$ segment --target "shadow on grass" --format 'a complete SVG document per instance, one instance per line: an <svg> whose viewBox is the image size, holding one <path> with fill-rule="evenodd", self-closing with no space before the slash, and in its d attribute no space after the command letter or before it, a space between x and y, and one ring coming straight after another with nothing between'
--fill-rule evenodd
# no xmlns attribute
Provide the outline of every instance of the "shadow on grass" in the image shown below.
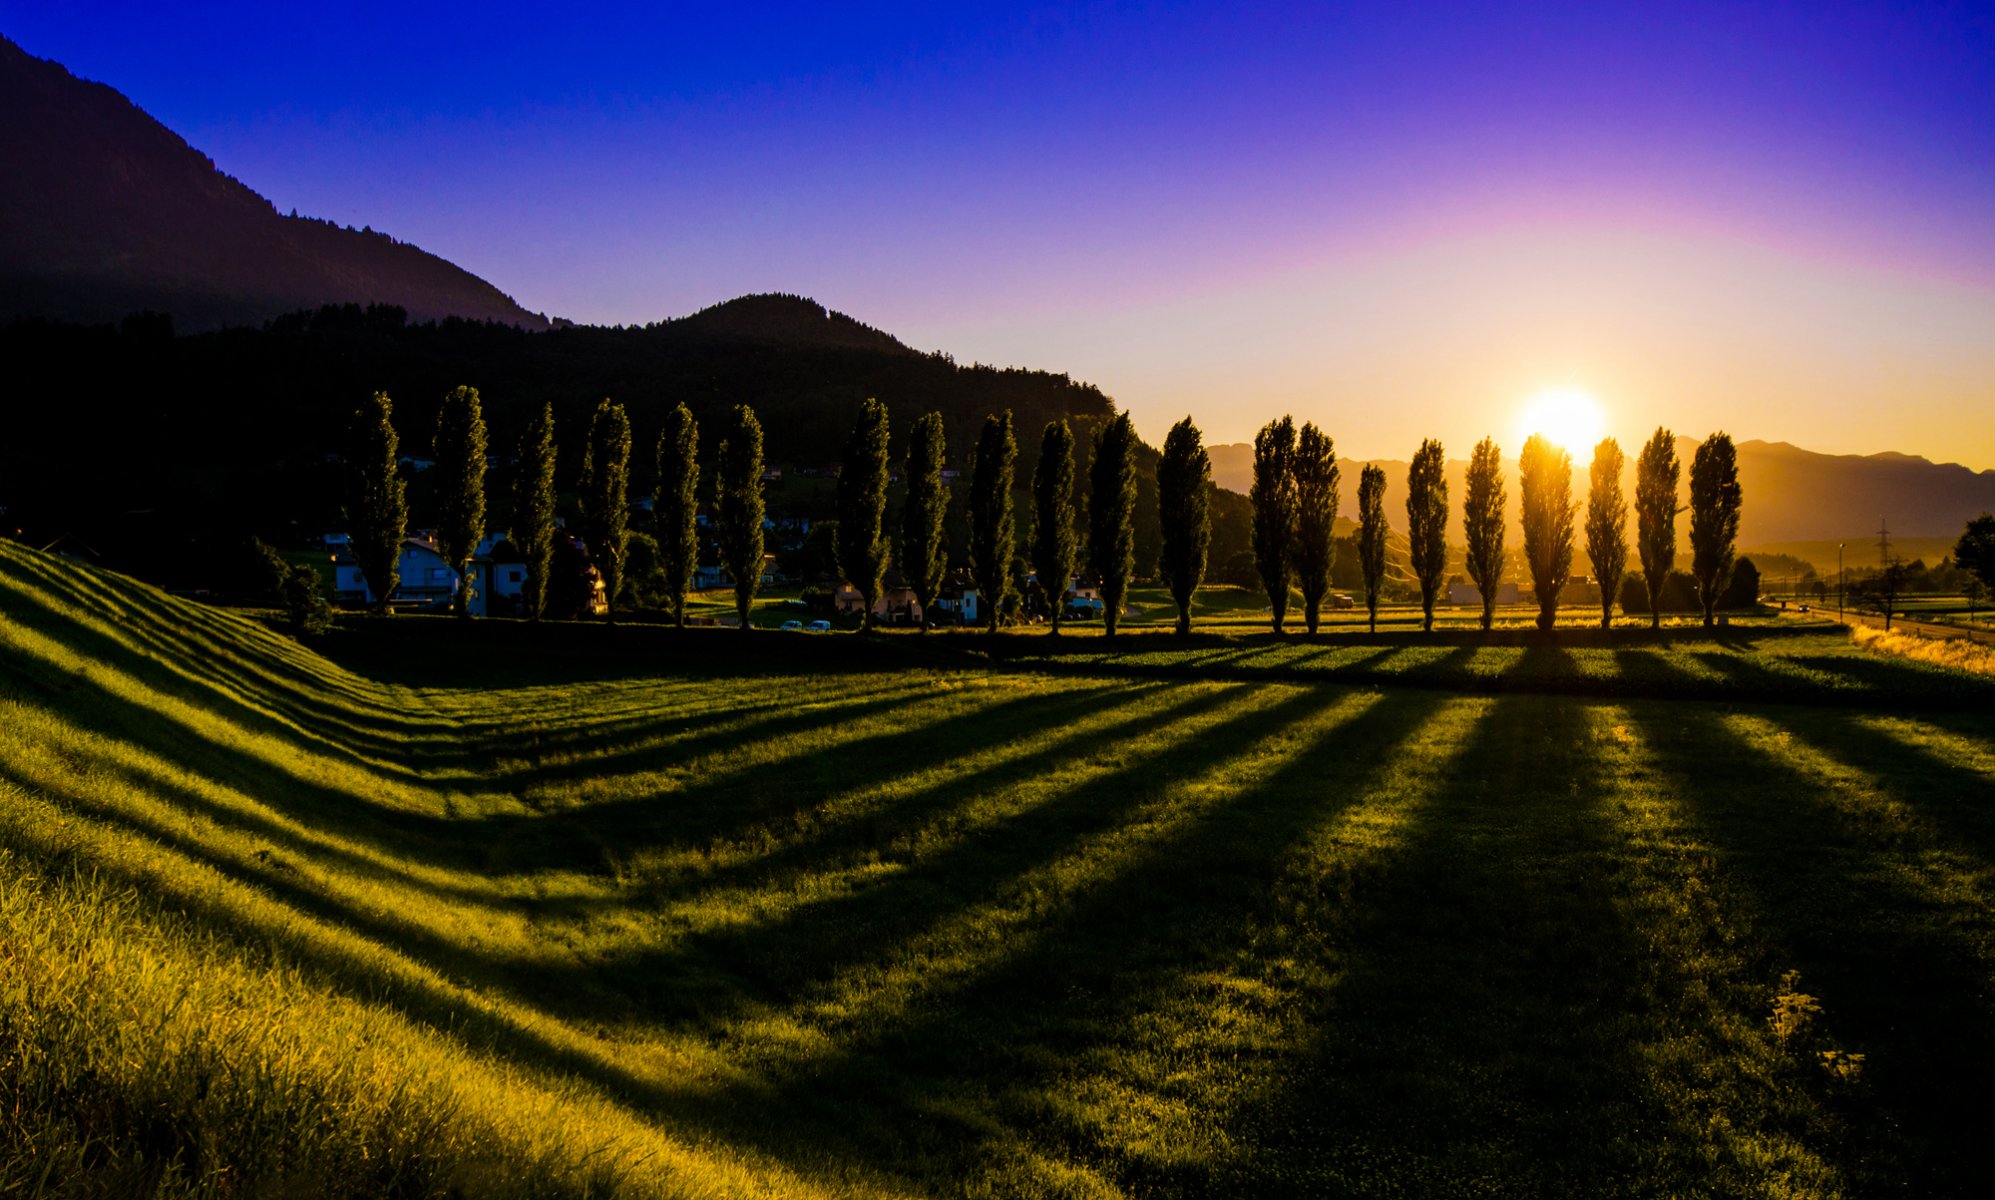
<svg viewBox="0 0 1995 1200"><path fill-rule="evenodd" d="M1995 1017L1987 1003L1989 966L1995 955L1975 890L1939 895L1921 882L1947 862L1917 830L1889 831L1861 813L1873 799L1810 779L1776 762L1777 751L1742 734L1722 714L1687 707L1637 710L1643 733L1689 814L1711 837L1720 863L1749 893L1759 918L1769 985L1786 969L1800 969L1803 989L1821 998L1825 1030L1844 1048L1868 1055L1863 1088L1848 1098L1847 1143L1827 1149L1859 1195L1976 1195L1995 1168L1983 1131L1980 1102L1995 1071ZM1925 795L1933 777L1897 753L1872 758L1886 795L1926 813L1943 806ZM1799 710L1770 714L1777 728L1816 747L1844 747L1852 736L1848 723ZM1802 1061L1796 1071L1814 1072L1814 1063Z"/></svg>

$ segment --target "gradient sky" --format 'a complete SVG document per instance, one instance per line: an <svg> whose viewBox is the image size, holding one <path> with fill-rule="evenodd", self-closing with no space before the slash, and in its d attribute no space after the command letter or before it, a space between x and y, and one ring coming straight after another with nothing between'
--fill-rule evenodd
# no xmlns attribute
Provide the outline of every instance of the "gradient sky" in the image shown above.
<svg viewBox="0 0 1995 1200"><path fill-rule="evenodd" d="M1323 422L1347 455L1405 458L1423 435L1441 436L1458 455L1483 432L1511 438L1515 413L1540 389L1578 386L1597 396L1625 445L1660 422L1697 437L1715 428L1839 453L1895 449L1995 469L1995 5L1295 5L1242 13L1184 4L958 13L969 6L487 5L442 16L421 5L255 6L78 5L0 0L0 33L124 93L280 207L394 233L484 275L531 309L598 323L651 322L749 291L797 291L957 360L1045 367L1094 381L1131 410L1150 441L1189 411L1213 441L1236 441L1282 410Z"/></svg>

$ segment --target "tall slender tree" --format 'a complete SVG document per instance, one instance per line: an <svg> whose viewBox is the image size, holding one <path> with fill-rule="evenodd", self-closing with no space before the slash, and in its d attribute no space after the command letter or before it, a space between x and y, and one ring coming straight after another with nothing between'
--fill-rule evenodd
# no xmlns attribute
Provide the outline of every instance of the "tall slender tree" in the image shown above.
<svg viewBox="0 0 1995 1200"><path fill-rule="evenodd" d="M483 538L486 512L484 481L487 453L487 431L482 416L479 394L475 388L460 386L447 395L440 409L434 447L436 457L435 476L438 482L438 545L446 562L458 575L460 583L452 608L459 617L468 617L471 589L469 564Z"/></svg>
<svg viewBox="0 0 1995 1200"><path fill-rule="evenodd" d="M1075 570L1078 548L1073 499L1075 469L1073 460L1074 436L1066 419L1049 422L1043 430L1039 459L1033 474L1032 487L1034 505L1033 564L1049 608L1049 633L1058 634L1067 587Z"/></svg>
<svg viewBox="0 0 1995 1200"><path fill-rule="evenodd" d="M1696 580L1705 628L1713 625L1715 608L1732 574L1742 497L1737 471L1736 449L1728 433L1715 432L1699 445L1693 457L1690 481L1692 572Z"/></svg>
<svg viewBox="0 0 1995 1200"><path fill-rule="evenodd" d="M357 410L355 426L355 449L351 460L355 468L354 490L348 506L351 550L374 598L376 611L386 614L399 581L399 565L407 524L405 486L398 473L398 439L392 423L392 402L386 393L377 391Z"/></svg>
<svg viewBox="0 0 1995 1200"><path fill-rule="evenodd" d="M1603 629L1611 628L1614 605L1627 564L1626 521L1627 511L1621 481L1625 458L1615 438L1607 437L1596 446L1591 464L1585 526L1587 554L1601 592Z"/></svg>
<svg viewBox="0 0 1995 1200"><path fill-rule="evenodd" d="M1386 478L1383 469L1368 463L1362 470L1357 497L1359 510L1358 550L1371 632L1375 634L1381 590L1387 568L1388 525L1385 514L1384 497Z"/></svg>
<svg viewBox="0 0 1995 1200"><path fill-rule="evenodd" d="M1560 596L1570 576L1574 550L1574 519L1576 508L1571 496L1571 460L1568 452L1536 433L1526 443L1520 458L1524 548L1539 606L1538 627L1542 630L1553 630Z"/></svg>
<svg viewBox="0 0 1995 1200"><path fill-rule="evenodd" d="M1423 441L1410 463L1408 478L1409 555L1411 568L1420 587L1423 612L1423 631L1432 631L1434 609L1446 564L1445 532L1448 509L1444 449L1439 441L1428 439Z"/></svg>
<svg viewBox="0 0 1995 1200"><path fill-rule="evenodd" d="M1318 632L1321 604L1329 588L1336 550L1334 528L1338 506L1339 471L1333 440L1312 423L1304 424L1298 435L1291 469L1295 481L1296 513L1292 554L1295 576L1302 594L1307 634L1313 636Z"/></svg>
<svg viewBox="0 0 1995 1200"><path fill-rule="evenodd" d="M1660 626L1661 597L1676 556L1675 524L1680 476L1680 467L1671 430L1659 426L1638 455L1636 497L1637 527L1637 547L1644 574L1653 629Z"/></svg>
<svg viewBox="0 0 1995 1200"><path fill-rule="evenodd" d="M689 408L681 402L667 415L659 437L656 456L657 488L654 498L654 515L661 562L672 599L675 626L685 626L685 602L698 562L697 500L699 479L697 422Z"/></svg>
<svg viewBox="0 0 1995 1200"><path fill-rule="evenodd" d="M515 480L510 538L526 564L526 576L522 590L522 604L527 615L535 622L541 621L548 595L548 579L554 548L556 510L554 416L551 404L545 404L526 432L519 447L520 473Z"/></svg>
<svg viewBox="0 0 1995 1200"><path fill-rule="evenodd" d="M752 408L739 404L733 412L733 420L718 448L714 511L724 565L733 577L737 614L742 632L751 631L750 613L760 580L764 555L763 430Z"/></svg>
<svg viewBox="0 0 1995 1200"><path fill-rule="evenodd" d="M902 522L901 569L922 611L922 630L929 628L931 611L947 567L943 531L949 492L941 479L946 455L944 423L939 412L930 412L917 419L909 440L907 460L907 490Z"/></svg>
<svg viewBox="0 0 1995 1200"><path fill-rule="evenodd" d="M1162 534L1161 569L1178 610L1177 632L1181 637L1191 634L1191 604L1206 570L1210 539L1211 463L1200 432L1188 415L1168 432L1157 471L1160 523Z"/></svg>
<svg viewBox="0 0 1995 1200"><path fill-rule="evenodd" d="M838 529L836 542L840 568L851 585L859 592L863 606L863 628L871 629L876 623L874 608L880 598L888 551L884 520L888 482L889 418L885 405L871 397L863 402L846 446L837 486Z"/></svg>
<svg viewBox="0 0 1995 1200"><path fill-rule="evenodd" d="M608 620L613 624L628 548L628 484L632 436L627 414L620 403L604 398L594 412L586 444L580 488L580 499L585 539L604 586Z"/></svg>
<svg viewBox="0 0 1995 1200"><path fill-rule="evenodd" d="M1481 627L1485 630L1492 628L1494 611L1505 567L1505 512L1506 498L1499 447L1486 436L1474 447L1466 476L1463 515L1466 549L1466 567L1482 598Z"/></svg>
<svg viewBox="0 0 1995 1200"><path fill-rule="evenodd" d="M1112 637L1117 629L1134 561L1134 515L1136 495L1135 450L1138 442L1130 417L1123 411L1103 425L1096 440L1090 470L1089 518L1090 522L1089 555L1091 567L1099 576L1101 597L1104 607L1105 635Z"/></svg>
<svg viewBox="0 0 1995 1200"><path fill-rule="evenodd" d="M1012 557L1017 553L1012 491L1016 460L1016 444L1010 410L987 417L978 444L973 471L971 506L971 568L986 610L988 629L993 635L998 629L1003 608L1013 595Z"/></svg>
<svg viewBox="0 0 1995 1200"><path fill-rule="evenodd" d="M1253 555L1270 604L1273 633L1280 634L1288 603L1297 504L1293 460L1295 449L1295 427L1288 415L1267 424L1255 436L1251 494Z"/></svg>

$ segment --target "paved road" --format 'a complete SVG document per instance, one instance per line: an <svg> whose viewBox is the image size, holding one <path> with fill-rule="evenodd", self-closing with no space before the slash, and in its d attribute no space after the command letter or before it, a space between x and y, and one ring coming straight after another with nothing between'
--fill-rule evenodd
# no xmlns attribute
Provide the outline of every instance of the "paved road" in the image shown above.
<svg viewBox="0 0 1995 1200"><path fill-rule="evenodd" d="M1972 628L1949 624L1916 620L1901 616L1892 618L1890 629L1940 639L1968 639L1985 644L1995 644L1995 629L1982 627ZM1861 625L1882 629L1885 621L1880 615L1847 610L1840 617L1834 608L1816 608L1804 614L1790 606L1782 615L1801 620L1816 619L1848 625Z"/></svg>

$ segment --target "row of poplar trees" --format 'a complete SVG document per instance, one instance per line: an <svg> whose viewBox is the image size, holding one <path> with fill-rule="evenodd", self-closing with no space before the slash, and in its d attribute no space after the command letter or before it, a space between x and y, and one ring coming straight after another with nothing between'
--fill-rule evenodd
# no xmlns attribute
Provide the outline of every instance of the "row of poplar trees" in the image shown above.
<svg viewBox="0 0 1995 1200"><path fill-rule="evenodd" d="M404 484L397 472L399 445L389 396L378 392L357 413L352 492L348 504L351 552L383 612L399 581L400 555L408 521ZM440 410L434 444L438 491L437 551L463 579L486 528L487 433L476 388L461 387L448 394ZM587 432L579 491L582 537L599 577L612 622L628 553L631 426L623 405L605 398L595 409ZM747 586L740 601L744 620L763 561L762 429L751 408L737 407L718 447L713 514L726 567ZM525 614L539 621L547 603L547 585L556 542L556 448L552 405L544 405L520 442L508 535L527 566L521 598ZM697 432L691 413L681 404L668 417L657 446L660 485L655 500L661 557L668 577L677 584L675 618L684 624L684 595L697 562L699 544L695 529ZM465 615L469 589L459 589L455 611Z"/></svg>
<svg viewBox="0 0 1995 1200"><path fill-rule="evenodd" d="M1307 632L1316 633L1335 560L1339 473L1333 440L1314 425L1283 416L1255 436L1252 491L1254 557L1280 634L1293 586L1301 593ZM377 391L358 413L350 516L353 554L382 610L396 587L408 515L390 399ZM887 522L890 431L886 406L864 400L845 449L837 490L838 567L860 595L870 627L890 556ZM740 627L746 630L764 559L763 434L753 408L740 404L732 412L716 449L712 514L722 564L733 578ZM1099 586L1107 635L1114 636L1133 569L1138 438L1126 412L1101 426L1091 456L1085 552ZM1188 417L1169 430L1157 470L1162 549L1159 571L1178 609L1177 631L1188 634L1192 599L1204 576L1209 545L1210 459ZM1013 490L1018 449L1010 411L987 417L974 456L969 506L971 570L992 631L1016 594ZM439 552L462 579L485 532L487 433L476 388L459 387L445 397L435 436ZM1571 496L1571 455L1535 434L1519 458L1525 556L1539 603L1539 628L1550 629L1573 562L1579 505ZM589 423L580 488L583 535L613 619L627 554L631 427L622 405L604 398ZM932 411L917 419L908 437L898 565L926 618L941 590L947 559L943 531L949 495L942 473L947 455L942 416ZM1058 633L1067 581L1080 566L1082 538L1075 506L1075 436L1065 419L1046 424L1033 477L1031 558L1050 604L1050 631ZM662 565L680 625L698 556L699 428L682 403L669 412L657 442L654 511ZM1698 445L1690 481L1692 572L1707 627L1731 573L1741 502L1733 442L1720 431ZM526 616L541 618L556 535L554 419L547 404L521 439L509 534L528 571L522 596ZM1659 427L1639 454L1636 475L1637 544L1653 624L1660 626L1660 594L1675 561L1680 467L1672 431ZM1469 459L1463 514L1468 573L1483 597L1482 627L1490 628L1505 566L1505 490L1498 447L1485 437ZM1408 473L1408 556L1429 631L1445 570L1448 502L1442 443L1428 438L1413 456ZM1583 527L1608 627L1628 558L1622 450L1611 436L1595 447ZM1374 630L1388 562L1384 472L1370 463L1360 473L1357 547L1369 619ZM456 610L464 614L469 589L459 589Z"/></svg>
<svg viewBox="0 0 1995 1200"><path fill-rule="evenodd" d="M1314 635L1334 562L1339 472L1331 439L1310 423L1297 431L1290 416L1266 424L1256 435L1252 491L1254 555L1270 604L1274 631L1280 633L1293 583L1302 595L1307 630ZM1560 594L1571 576L1580 506L1572 497L1570 455L1540 434L1526 441L1519 461L1524 551L1539 607L1538 628L1553 628ZM1720 431L1699 444L1691 466L1690 495L1692 574L1707 627L1732 572L1741 501L1734 444ZM1640 452L1636 473L1636 539L1653 626L1660 627L1660 595L1675 562L1681 468L1672 431L1659 427ZM1506 498L1499 447L1487 436L1473 450L1467 471L1463 512L1467 570L1482 598L1481 627L1490 629L1505 568ZM1428 438L1408 465L1408 563L1420 590L1424 630L1431 630L1447 558L1448 493L1443 445ZM1627 505L1622 489L1623 451L1611 436L1595 447L1583 520L1586 550L1601 590L1602 628L1609 627L1628 560ZM1357 545L1370 625L1374 632L1387 565L1388 528L1383 501L1386 480L1382 468L1368 463L1360 474Z"/></svg>
<svg viewBox="0 0 1995 1200"><path fill-rule="evenodd" d="M1058 633L1068 583L1083 556L1099 580L1106 632L1113 637L1133 571L1138 439L1126 412L1102 424L1094 439L1084 536L1076 506L1075 434L1066 419L1051 421L1042 429L1039 459L1031 480L1031 560L1049 604L1051 633ZM873 624L889 556L887 499L890 433L887 408L875 399L863 402L844 454L838 483L836 552L840 570L861 597L867 625ZM988 415L974 451L969 500L969 562L987 627L994 632L1018 592L1013 560L1018 550L1013 496L1018 454L1012 413ZM1198 430L1188 418L1171 429L1157 473L1163 533L1162 570L1179 608L1179 631L1189 631L1191 597L1204 576L1209 545L1210 461ZM950 492L942 480L947 451L942 414L931 411L916 420L906 441L906 495L900 514L899 569L926 619L942 588L947 562L943 533Z"/></svg>

